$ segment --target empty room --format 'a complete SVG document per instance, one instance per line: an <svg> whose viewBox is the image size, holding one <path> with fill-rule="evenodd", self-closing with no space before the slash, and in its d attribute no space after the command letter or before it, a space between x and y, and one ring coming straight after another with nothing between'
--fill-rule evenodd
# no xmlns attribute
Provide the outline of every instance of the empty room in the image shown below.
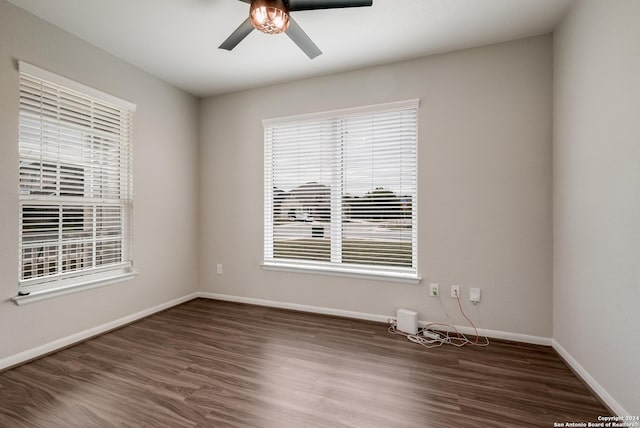
<svg viewBox="0 0 640 428"><path fill-rule="evenodd" d="M0 0L0 427L635 427L640 426L640 0Z"/></svg>

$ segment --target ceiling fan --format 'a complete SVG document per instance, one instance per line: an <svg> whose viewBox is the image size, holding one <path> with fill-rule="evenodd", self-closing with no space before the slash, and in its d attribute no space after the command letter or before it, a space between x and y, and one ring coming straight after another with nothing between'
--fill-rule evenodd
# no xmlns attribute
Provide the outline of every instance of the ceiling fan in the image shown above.
<svg viewBox="0 0 640 428"><path fill-rule="evenodd" d="M277 34L285 32L298 47L311 59L323 53L290 15L290 12L323 9L371 6L374 0L238 0L250 4L249 16L219 47L220 49L233 50L254 28L268 34Z"/></svg>

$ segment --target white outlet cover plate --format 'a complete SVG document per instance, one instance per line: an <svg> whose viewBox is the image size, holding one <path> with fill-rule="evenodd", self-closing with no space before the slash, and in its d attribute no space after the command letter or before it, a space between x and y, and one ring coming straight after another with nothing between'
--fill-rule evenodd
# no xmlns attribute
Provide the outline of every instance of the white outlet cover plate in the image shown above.
<svg viewBox="0 0 640 428"><path fill-rule="evenodd" d="M451 296L452 298L456 298L460 296L460 286L458 285L452 285L451 288ZM457 291L457 296L456 294Z"/></svg>
<svg viewBox="0 0 640 428"><path fill-rule="evenodd" d="M435 297L439 295L439 284L437 283L430 283L430 287L429 292L430 296Z"/></svg>

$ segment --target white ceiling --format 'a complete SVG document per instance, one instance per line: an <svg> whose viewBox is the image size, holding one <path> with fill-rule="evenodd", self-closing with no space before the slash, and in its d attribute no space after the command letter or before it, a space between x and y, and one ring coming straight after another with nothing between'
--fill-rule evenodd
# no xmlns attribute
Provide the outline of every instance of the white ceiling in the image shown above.
<svg viewBox="0 0 640 428"><path fill-rule="evenodd" d="M324 53L312 61L285 35L265 35L255 30L232 51L219 50L219 46L248 15L249 4L236 0L8 0L16 5L180 88L198 96L207 96L279 82L500 42L551 32L575 0L373 0L373 7L293 12L293 17Z"/></svg>

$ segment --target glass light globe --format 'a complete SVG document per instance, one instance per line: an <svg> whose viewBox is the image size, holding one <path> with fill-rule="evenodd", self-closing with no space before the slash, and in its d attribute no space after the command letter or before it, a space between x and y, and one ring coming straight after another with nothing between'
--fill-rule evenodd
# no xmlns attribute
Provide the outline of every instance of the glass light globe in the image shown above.
<svg viewBox="0 0 640 428"><path fill-rule="evenodd" d="M250 19L255 29L267 34L277 34L286 31L289 25L289 14L283 0L253 0L250 9Z"/></svg>

